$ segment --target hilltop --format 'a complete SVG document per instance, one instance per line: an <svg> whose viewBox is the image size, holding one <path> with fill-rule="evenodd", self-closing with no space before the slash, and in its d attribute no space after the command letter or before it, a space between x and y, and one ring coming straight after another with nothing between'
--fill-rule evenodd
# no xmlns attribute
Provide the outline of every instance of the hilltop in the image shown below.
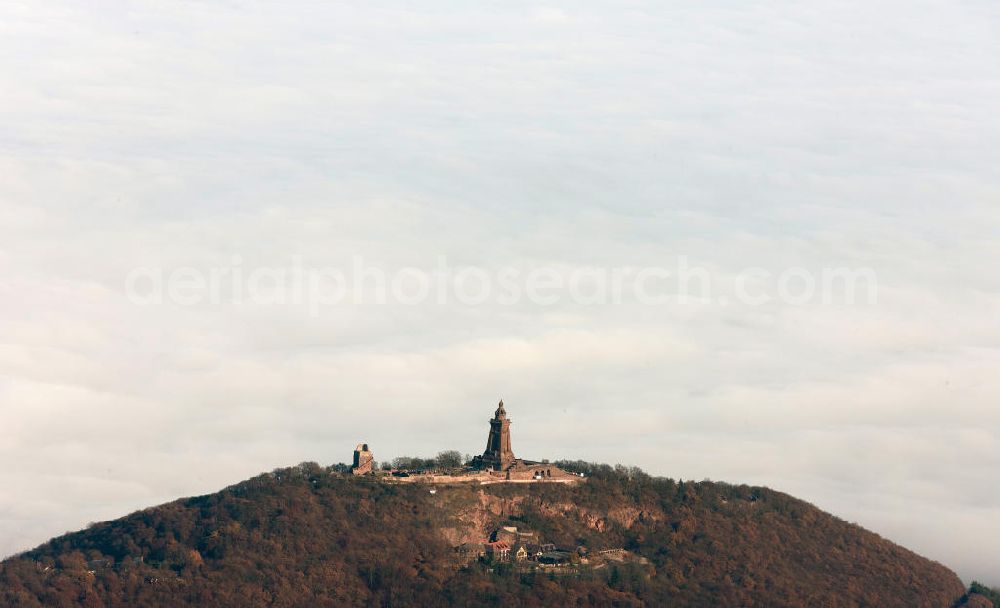
<svg viewBox="0 0 1000 608"><path fill-rule="evenodd" d="M766 488L711 482L692 483L648 476L639 469L559 462L565 470L586 473L587 482L576 484L453 484L396 483L308 463L261 475L213 494L178 500L68 534L0 563L0 603L6 606L512 606L574 605L579 606L952 606L963 596L963 583L947 568L793 497ZM481 560L455 550L465 542L477 547L505 526L531 531L535 538L565 551L563 564Z"/></svg>

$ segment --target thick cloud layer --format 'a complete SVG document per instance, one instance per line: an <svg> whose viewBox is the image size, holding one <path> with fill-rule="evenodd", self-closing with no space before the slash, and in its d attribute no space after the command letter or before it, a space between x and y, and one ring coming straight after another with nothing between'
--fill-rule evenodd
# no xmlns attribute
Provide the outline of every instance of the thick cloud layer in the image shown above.
<svg viewBox="0 0 1000 608"><path fill-rule="evenodd" d="M1000 582L1000 506L1000 463L1000 274L1000 179L1000 13L994 3L860 3L597 3L213 3L7 3L0 11L0 454L0 554L14 553L64 531L172 498L206 492L264 470L305 460L346 461L358 440L371 444L378 458L484 448L486 421L499 395L507 400L518 455L634 463L656 474L765 484L795 494L950 565L966 576ZM713 295L659 302L501 301L341 302L316 309L306 301L238 301L227 291L215 302L138 304L125 293L134 269L286 268L295 264L348 271L357 257L385 272L436 267L533 270L676 268L681 259L710 273ZM778 275L789 269L868 268L877 276L877 301L737 302L722 296L750 266Z"/></svg>

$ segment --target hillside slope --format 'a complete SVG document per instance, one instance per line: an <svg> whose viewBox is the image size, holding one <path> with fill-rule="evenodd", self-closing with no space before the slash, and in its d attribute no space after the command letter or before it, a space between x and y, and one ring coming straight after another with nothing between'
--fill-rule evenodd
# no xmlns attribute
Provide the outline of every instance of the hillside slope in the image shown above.
<svg viewBox="0 0 1000 608"><path fill-rule="evenodd" d="M638 470L576 464L589 468L590 480L576 486L546 484L437 487L434 495L422 484L393 484L346 476L310 463L261 475L214 494L179 500L58 538L0 564L0 604L7 606L396 606L482 605L755 606L952 606L964 591L961 581L948 569L792 497L767 489L707 482L691 483L649 477ZM551 543L590 549L624 548L649 562L574 569L571 574L523 573L509 567L459 566L453 546L466 541L482 541L499 526L511 524L530 529Z"/></svg>

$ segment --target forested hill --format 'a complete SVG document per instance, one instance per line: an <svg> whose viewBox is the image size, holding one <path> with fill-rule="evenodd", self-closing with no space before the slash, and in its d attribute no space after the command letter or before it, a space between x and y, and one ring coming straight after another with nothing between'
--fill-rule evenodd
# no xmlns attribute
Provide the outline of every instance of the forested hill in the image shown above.
<svg viewBox="0 0 1000 608"><path fill-rule="evenodd" d="M637 470L578 464L591 474L581 485L535 484L440 486L397 484L346 475L310 463L265 474L210 495L179 500L68 534L0 564L0 606L279 606L283 607L358 606L795 606L952 607L965 591L959 578L947 568L792 497L768 489L709 482L691 483L651 477ZM480 542L504 524L532 531L538 540L574 549L572 564L542 568L471 561L464 565L454 547L462 542ZM628 559L604 562L597 558L604 549L623 549Z"/></svg>

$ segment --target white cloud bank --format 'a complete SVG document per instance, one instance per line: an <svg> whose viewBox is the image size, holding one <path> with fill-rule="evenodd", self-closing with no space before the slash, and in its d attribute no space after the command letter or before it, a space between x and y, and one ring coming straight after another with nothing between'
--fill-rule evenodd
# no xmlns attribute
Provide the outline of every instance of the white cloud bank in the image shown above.
<svg viewBox="0 0 1000 608"><path fill-rule="evenodd" d="M0 555L25 549L63 531L183 495L210 491L263 470L304 460L343 461L361 439L381 456L483 448L485 420L499 394L507 398L519 454L635 463L657 474L766 484L796 494L956 568L963 576L999 583L1000 494L1000 380L1000 179L1000 13L992 2L789 3L436 3L183 3L23 2L0 8L0 457ZM441 254L457 265L577 268L664 265L685 255L724 282L744 268L870 267L878 273L879 299L875 305L736 306L712 302L665 305L339 305L313 317L303 306L135 306L124 295L125 278L135 266L212 268L240 256L245 267L285 265L295 255L316 266L341 266L357 253L387 268L432 267Z"/></svg>

